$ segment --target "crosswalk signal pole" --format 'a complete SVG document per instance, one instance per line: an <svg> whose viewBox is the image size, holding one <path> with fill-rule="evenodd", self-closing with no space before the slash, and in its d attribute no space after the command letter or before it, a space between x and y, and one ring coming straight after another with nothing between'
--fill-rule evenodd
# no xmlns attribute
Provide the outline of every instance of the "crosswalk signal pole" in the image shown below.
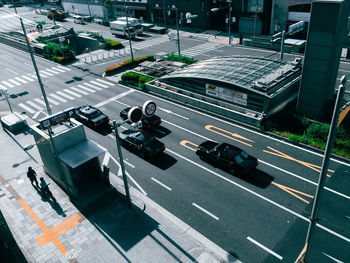
<svg viewBox="0 0 350 263"><path fill-rule="evenodd" d="M127 25L128 31L129 44L130 48L131 56L131 60L134 61L133 51L132 46L130 34L130 31L128 19L127 9L125 0L124 1L124 6L126 18Z"/></svg>
<svg viewBox="0 0 350 263"><path fill-rule="evenodd" d="M50 107L49 102L47 98L43 83L42 83L40 75L31 47L27 37L26 31L21 17L17 15L19 17L21 25L24 35L27 46L30 54L31 58L36 74L40 88L42 93L47 110L48 114L51 115L52 113L52 111ZM17 14L16 6L15 9L15 13Z"/></svg>
<svg viewBox="0 0 350 263"><path fill-rule="evenodd" d="M177 42L178 50L178 54L181 55L180 49L180 45L179 30L179 22L178 13L178 9L179 8L175 7L176 15L176 19L177 35Z"/></svg>

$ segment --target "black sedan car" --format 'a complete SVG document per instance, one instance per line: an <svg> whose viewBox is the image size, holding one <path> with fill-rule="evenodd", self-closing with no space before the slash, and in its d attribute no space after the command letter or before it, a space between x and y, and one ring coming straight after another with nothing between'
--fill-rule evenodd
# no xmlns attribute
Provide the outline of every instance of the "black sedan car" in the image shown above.
<svg viewBox="0 0 350 263"><path fill-rule="evenodd" d="M146 129L150 129L158 127L160 125L162 121L160 117L156 115L153 115L149 117L148 117L144 115L143 116L141 120L142 124L142 128ZM128 113L131 108L132 107L129 107L124 109L120 112L120 116L122 120L126 120L128 117Z"/></svg>
<svg viewBox="0 0 350 263"><path fill-rule="evenodd" d="M144 158L151 158L161 153L165 150L165 145L145 130L131 129L120 132L119 136L122 146L138 154Z"/></svg>
<svg viewBox="0 0 350 263"><path fill-rule="evenodd" d="M109 117L101 112L100 110L92 106L87 105L77 108L76 111L77 115L76 119L91 128L97 128L104 125L108 124L109 120Z"/></svg>
<svg viewBox="0 0 350 263"><path fill-rule="evenodd" d="M209 141L205 141L197 147L196 153L201 159L210 163L217 167L227 170L232 174L238 173L239 174L248 174L253 171L254 171L258 164L258 160L254 157L249 155L241 149L232 145L226 143L218 144L217 142Z"/></svg>

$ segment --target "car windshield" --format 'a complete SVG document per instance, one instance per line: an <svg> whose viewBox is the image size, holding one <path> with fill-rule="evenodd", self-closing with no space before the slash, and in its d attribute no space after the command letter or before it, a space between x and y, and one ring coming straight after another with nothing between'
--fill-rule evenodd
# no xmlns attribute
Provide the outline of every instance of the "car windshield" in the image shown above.
<svg viewBox="0 0 350 263"><path fill-rule="evenodd" d="M95 118L101 115L100 111L93 111L95 112L91 112L90 115L91 118Z"/></svg>
<svg viewBox="0 0 350 263"><path fill-rule="evenodd" d="M248 158L248 154L245 152L243 151L241 152L234 157L235 160L237 164L239 164L243 162Z"/></svg>

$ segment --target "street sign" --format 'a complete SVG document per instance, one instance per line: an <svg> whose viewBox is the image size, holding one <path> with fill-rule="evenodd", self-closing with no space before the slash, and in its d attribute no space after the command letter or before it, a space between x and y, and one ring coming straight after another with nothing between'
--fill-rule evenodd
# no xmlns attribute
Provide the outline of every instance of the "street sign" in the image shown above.
<svg viewBox="0 0 350 263"><path fill-rule="evenodd" d="M148 117L152 116L155 113L156 109L156 103L150 100L146 101L143 105L142 110L143 114L144 114Z"/></svg>
<svg viewBox="0 0 350 263"><path fill-rule="evenodd" d="M3 87L1 88L0 89L0 95L2 95L6 97L10 94L8 94L8 89L4 87Z"/></svg>
<svg viewBox="0 0 350 263"><path fill-rule="evenodd" d="M293 24L289 26L289 28L287 34L289 35L294 34L303 30L305 26L305 22L304 21L300 21L298 22Z"/></svg>
<svg viewBox="0 0 350 263"><path fill-rule="evenodd" d="M128 120L132 122L132 123L136 123L140 121L142 117L143 113L142 115L142 110L138 107L135 106L131 108L128 113Z"/></svg>
<svg viewBox="0 0 350 263"><path fill-rule="evenodd" d="M277 33L273 35L272 34L271 41L272 43L276 42L280 40L281 40L282 36L282 32L279 32Z"/></svg>
<svg viewBox="0 0 350 263"><path fill-rule="evenodd" d="M72 107L72 108L67 109L64 111L59 112L53 115L50 115L40 120L39 121L40 126L41 130L44 130L56 125L60 123L68 120L71 118L77 117L76 116L76 109Z"/></svg>

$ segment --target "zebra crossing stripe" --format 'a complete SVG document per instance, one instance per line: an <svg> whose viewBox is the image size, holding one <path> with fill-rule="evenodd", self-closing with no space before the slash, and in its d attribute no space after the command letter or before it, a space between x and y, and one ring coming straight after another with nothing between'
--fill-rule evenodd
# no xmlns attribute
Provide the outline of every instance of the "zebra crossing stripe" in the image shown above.
<svg viewBox="0 0 350 263"><path fill-rule="evenodd" d="M102 83L106 84L110 86L114 86L115 84L112 83L101 79L96 79L96 81L98 81Z"/></svg>
<svg viewBox="0 0 350 263"><path fill-rule="evenodd" d="M103 88L107 88L109 87L95 81L88 81L91 83L99 86Z"/></svg>
<svg viewBox="0 0 350 263"><path fill-rule="evenodd" d="M70 89L76 91L78 93L80 93L84 95L88 95L90 93L81 90L75 87L70 87Z"/></svg>
<svg viewBox="0 0 350 263"><path fill-rule="evenodd" d="M64 89L64 91L74 96L79 97L83 97L81 95L74 92L68 89Z"/></svg>
<svg viewBox="0 0 350 263"><path fill-rule="evenodd" d="M24 110L32 114L33 114L36 112L24 104L23 103L19 103L18 106L22 107Z"/></svg>
<svg viewBox="0 0 350 263"><path fill-rule="evenodd" d="M33 74L28 74L29 76L37 80L37 76ZM43 77L46 78L46 76Z"/></svg>
<svg viewBox="0 0 350 263"><path fill-rule="evenodd" d="M40 73L44 75L52 76L54 75L50 73L43 70L40 70Z"/></svg>
<svg viewBox="0 0 350 263"><path fill-rule="evenodd" d="M38 98L36 98L33 100L43 105L44 106L46 106L45 102L42 100Z"/></svg>
<svg viewBox="0 0 350 263"><path fill-rule="evenodd" d="M28 83L28 82L24 80L19 77L15 77L15 79L25 84Z"/></svg>
<svg viewBox="0 0 350 263"><path fill-rule="evenodd" d="M89 83L84 83L84 85L90 87L99 91L102 90L102 89L93 85Z"/></svg>
<svg viewBox="0 0 350 263"><path fill-rule="evenodd" d="M55 93L57 93L57 94L66 98L70 100L74 100L75 98L68 95L60 91L59 91Z"/></svg>
<svg viewBox="0 0 350 263"><path fill-rule="evenodd" d="M22 75L21 77L27 80L32 82L33 81L35 80L28 77L29 76Z"/></svg>
<svg viewBox="0 0 350 263"><path fill-rule="evenodd" d="M18 86L22 85L18 82L12 79L9 79L8 81Z"/></svg>
<svg viewBox="0 0 350 263"><path fill-rule="evenodd" d="M8 81L2 81L3 84L11 88L15 86L13 85L12 84L7 82Z"/></svg>
<svg viewBox="0 0 350 263"><path fill-rule="evenodd" d="M66 72L64 70L60 69L57 67L51 67L52 69L60 72Z"/></svg>
<svg viewBox="0 0 350 263"><path fill-rule="evenodd" d="M77 85L78 87L92 93L95 93L96 91L90 88L86 87L85 87L82 85Z"/></svg>
<svg viewBox="0 0 350 263"><path fill-rule="evenodd" d="M61 103L57 102L49 97L47 97L48 101L53 104L56 105L61 105L59 104Z"/></svg>
<svg viewBox="0 0 350 263"><path fill-rule="evenodd" d="M56 99L57 100L62 101L60 102L64 103L68 101L60 97L53 93L52 93L48 95Z"/></svg>
<svg viewBox="0 0 350 263"><path fill-rule="evenodd" d="M31 101L26 101L26 103L40 111L44 110L43 109L42 107Z"/></svg>
<svg viewBox="0 0 350 263"><path fill-rule="evenodd" d="M67 71L71 71L71 69L67 67L62 66L58 66L56 67L64 70Z"/></svg>
<svg viewBox="0 0 350 263"><path fill-rule="evenodd" d="M45 69L46 71L56 74L60 74L60 73L55 71L51 69Z"/></svg>

